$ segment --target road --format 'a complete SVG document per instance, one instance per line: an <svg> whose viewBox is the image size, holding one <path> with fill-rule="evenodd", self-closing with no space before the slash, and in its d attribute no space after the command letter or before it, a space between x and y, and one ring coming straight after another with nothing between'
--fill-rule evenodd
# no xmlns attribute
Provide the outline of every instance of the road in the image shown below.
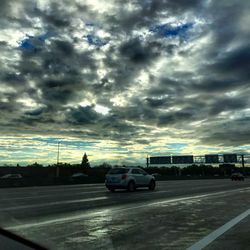
<svg viewBox="0 0 250 250"><path fill-rule="evenodd" d="M208 250L215 249L249 249L250 243L249 237L250 233L249 225L250 221L250 178L242 182L233 182L226 179L218 180L204 180L166 181L158 182L155 192L144 189L131 193L126 191L108 192L102 184L40 187L12 188L0 189L0 225L52 249L167 249L188 249L192 250L204 248ZM197 248L197 242L204 245Z"/></svg>

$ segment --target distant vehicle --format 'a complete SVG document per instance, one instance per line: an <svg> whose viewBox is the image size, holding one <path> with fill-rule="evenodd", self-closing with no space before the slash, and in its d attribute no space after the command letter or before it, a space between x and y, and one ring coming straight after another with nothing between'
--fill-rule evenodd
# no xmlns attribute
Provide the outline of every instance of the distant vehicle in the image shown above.
<svg viewBox="0 0 250 250"><path fill-rule="evenodd" d="M76 178L87 177L89 176L83 173L75 173L71 175L71 178Z"/></svg>
<svg viewBox="0 0 250 250"><path fill-rule="evenodd" d="M69 178L69 181L73 183L79 184L85 182L88 176L89 175L87 175L83 173L76 173L72 174Z"/></svg>
<svg viewBox="0 0 250 250"><path fill-rule="evenodd" d="M154 176L149 174L143 170L139 168L119 167L121 168L113 168L107 173L106 177L105 184L107 188L108 189L113 192L117 189L126 189L131 192L135 191L137 187L148 187L150 191L151 190L154 190L156 185L155 178Z"/></svg>
<svg viewBox="0 0 250 250"><path fill-rule="evenodd" d="M6 174L1 177L0 178L0 182L1 186L4 185L16 187L23 186L24 184L24 179L22 175L20 174Z"/></svg>
<svg viewBox="0 0 250 250"><path fill-rule="evenodd" d="M23 178L21 174L7 174L1 177L0 178L3 179L22 179Z"/></svg>
<svg viewBox="0 0 250 250"><path fill-rule="evenodd" d="M234 173L231 175L231 179L232 181L234 180L237 181L235 180L244 181L244 175L241 173Z"/></svg>

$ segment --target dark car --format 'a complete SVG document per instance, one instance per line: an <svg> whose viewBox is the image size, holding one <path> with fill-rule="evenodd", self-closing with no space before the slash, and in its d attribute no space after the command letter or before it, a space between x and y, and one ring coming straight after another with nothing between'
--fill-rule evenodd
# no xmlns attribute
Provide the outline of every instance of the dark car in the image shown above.
<svg viewBox="0 0 250 250"><path fill-rule="evenodd" d="M0 186L3 187L17 187L22 186L26 183L24 183L24 179L22 175L20 174L6 174L0 177Z"/></svg>
<svg viewBox="0 0 250 250"><path fill-rule="evenodd" d="M87 180L88 176L87 174L81 173L75 173L71 175L69 179L70 181L70 182L78 184L83 183Z"/></svg>
<svg viewBox="0 0 250 250"><path fill-rule="evenodd" d="M235 181L239 180L240 181L244 181L244 175L241 173L233 173L231 176L231 180L234 181L235 179Z"/></svg>
<svg viewBox="0 0 250 250"><path fill-rule="evenodd" d="M23 178L21 174L7 174L5 175L0 177L0 179L13 179L11 180L16 179L22 179Z"/></svg>

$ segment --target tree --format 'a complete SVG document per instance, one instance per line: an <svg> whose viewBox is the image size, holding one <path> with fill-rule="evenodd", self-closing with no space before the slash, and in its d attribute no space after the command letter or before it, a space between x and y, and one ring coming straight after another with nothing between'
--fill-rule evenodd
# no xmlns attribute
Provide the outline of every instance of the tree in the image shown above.
<svg viewBox="0 0 250 250"><path fill-rule="evenodd" d="M82 161L81 166L87 168L91 167L90 166L87 155L85 152L82 158Z"/></svg>

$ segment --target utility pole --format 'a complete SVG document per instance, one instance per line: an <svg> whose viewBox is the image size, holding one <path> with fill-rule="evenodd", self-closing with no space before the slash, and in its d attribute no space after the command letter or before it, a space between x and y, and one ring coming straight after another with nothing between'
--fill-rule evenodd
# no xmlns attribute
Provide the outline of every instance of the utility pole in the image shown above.
<svg viewBox="0 0 250 250"><path fill-rule="evenodd" d="M146 163L148 169L149 166L149 158L147 154Z"/></svg>
<svg viewBox="0 0 250 250"><path fill-rule="evenodd" d="M57 162L56 173L56 177L59 177L59 170L60 172L59 165L59 155L60 145L60 141L58 141L58 145L57 156Z"/></svg>
<svg viewBox="0 0 250 250"><path fill-rule="evenodd" d="M241 157L242 169L243 175L245 171L245 165L244 156L242 153Z"/></svg>
<svg viewBox="0 0 250 250"><path fill-rule="evenodd" d="M58 141L58 145L57 158L57 166L59 163L59 151L60 145L60 141Z"/></svg>

